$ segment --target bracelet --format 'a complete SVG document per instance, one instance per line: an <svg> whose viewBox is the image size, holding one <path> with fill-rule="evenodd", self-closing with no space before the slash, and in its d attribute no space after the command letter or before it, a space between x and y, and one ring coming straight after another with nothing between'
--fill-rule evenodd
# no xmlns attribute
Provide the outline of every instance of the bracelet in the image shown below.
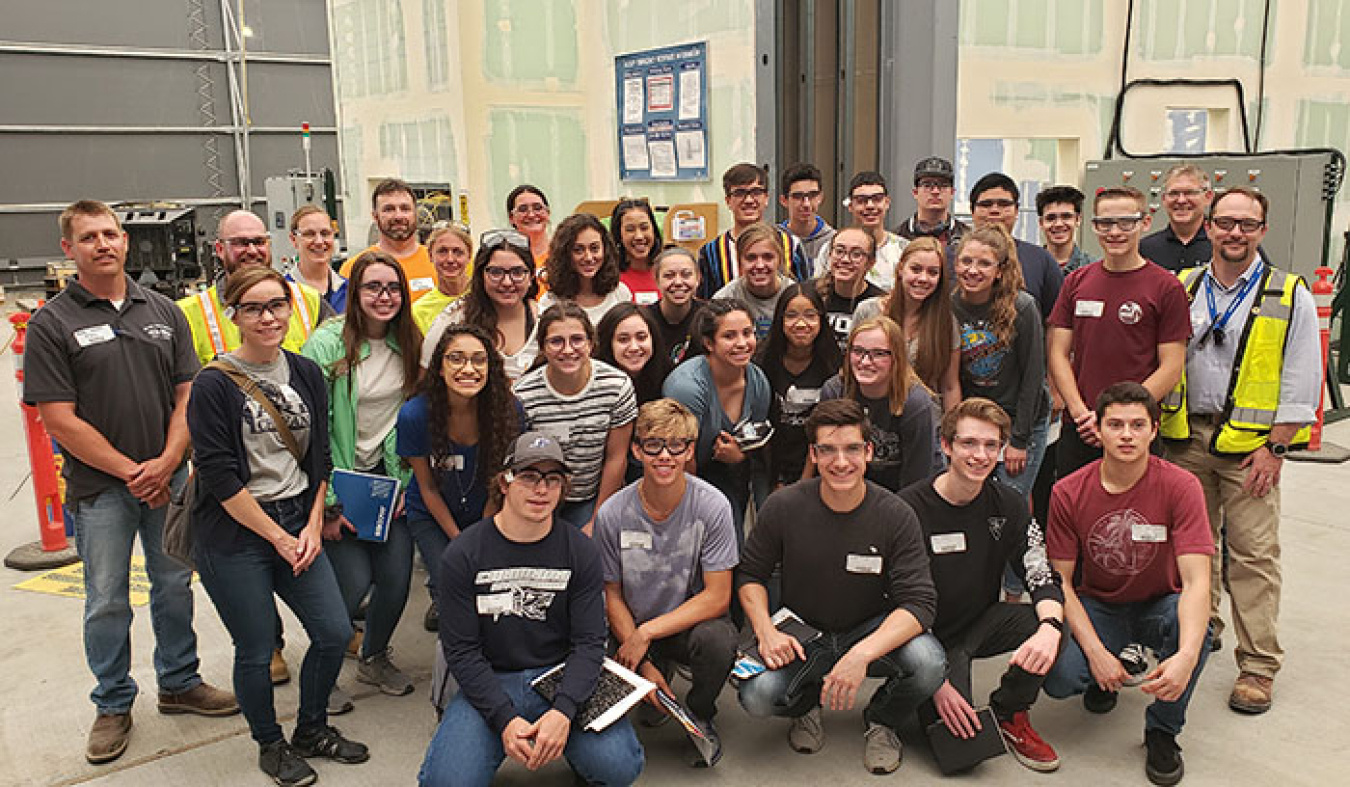
<svg viewBox="0 0 1350 787"><path fill-rule="evenodd" d="M1040 619L1040 624L1047 624L1061 633L1063 633L1063 623L1061 620L1051 617L1045 617Z"/></svg>

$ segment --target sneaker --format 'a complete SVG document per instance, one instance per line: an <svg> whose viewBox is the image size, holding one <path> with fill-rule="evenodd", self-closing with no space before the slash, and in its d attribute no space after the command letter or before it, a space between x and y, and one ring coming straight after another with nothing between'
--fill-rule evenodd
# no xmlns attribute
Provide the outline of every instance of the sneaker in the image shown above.
<svg viewBox="0 0 1350 787"><path fill-rule="evenodd" d="M873 774L889 774L898 769L901 763L903 748L898 735L889 727L879 724L869 722L864 735L864 751L863 756L865 768Z"/></svg>
<svg viewBox="0 0 1350 787"><path fill-rule="evenodd" d="M439 626L439 620L438 609L434 601L428 605L428 607L424 617L424 629L429 632L438 632Z"/></svg>
<svg viewBox="0 0 1350 787"><path fill-rule="evenodd" d="M317 779L317 774L284 738L274 742L260 745L259 768L279 785L283 787L303 787L314 783Z"/></svg>
<svg viewBox="0 0 1350 787"><path fill-rule="evenodd" d="M711 768L719 762L722 755L722 747L720 736L711 720L705 721L694 719L694 724L702 735L701 739L691 734L689 737L698 754L690 764L694 767L704 767Z"/></svg>
<svg viewBox="0 0 1350 787"><path fill-rule="evenodd" d="M90 764L101 764L113 761L122 755L128 746L132 724L131 716L129 712L118 714L99 714L90 730L87 742L86 759Z"/></svg>
<svg viewBox="0 0 1350 787"><path fill-rule="evenodd" d="M190 713L205 716L227 716L239 713L240 709L235 697L232 693L215 688L203 682L185 692L175 693L160 691L158 695L158 711L163 714L177 714Z"/></svg>
<svg viewBox="0 0 1350 787"><path fill-rule="evenodd" d="M280 685L289 682L291 678L288 667L281 649L277 648L273 650L271 661L269 666L270 678L273 685Z"/></svg>
<svg viewBox="0 0 1350 787"><path fill-rule="evenodd" d="M1040 772L1052 772L1059 767L1060 761L1054 749L1042 739L1031 725L1027 711L1020 711L1013 714L1011 720L999 720L1000 731L1008 748L1017 760L1029 769Z"/></svg>
<svg viewBox="0 0 1350 787"><path fill-rule="evenodd" d="M369 749L363 744L346 739L335 727L325 725L304 730L297 729L292 738L291 744L299 755L306 758L322 757L346 764L358 764L369 760Z"/></svg>
<svg viewBox="0 0 1350 787"><path fill-rule="evenodd" d="M357 681L378 687L382 693L394 696L402 696L411 693L414 687L410 679L393 665L387 651L360 659L357 674Z"/></svg>
<svg viewBox="0 0 1350 787"><path fill-rule="evenodd" d="M1129 675L1123 682L1124 686L1133 687L1141 684L1149 668L1147 656L1142 645L1133 642L1120 651L1117 657Z"/></svg>
<svg viewBox="0 0 1350 787"><path fill-rule="evenodd" d="M1083 695L1083 705L1086 710L1095 714L1107 714L1115 708L1119 693L1101 690L1094 681L1087 688Z"/></svg>
<svg viewBox="0 0 1350 787"><path fill-rule="evenodd" d="M788 734L788 740L791 748L799 753L810 754L817 752L823 747L824 735L820 707L815 707L803 715L793 719Z"/></svg>
<svg viewBox="0 0 1350 787"><path fill-rule="evenodd" d="M329 695L326 711L328 715L341 715L353 710L354 704L351 697L335 685Z"/></svg>
<svg viewBox="0 0 1350 787"><path fill-rule="evenodd" d="M359 660L364 636L362 628L353 627L353 634L346 648L344 655L347 659Z"/></svg>
<svg viewBox="0 0 1350 787"><path fill-rule="evenodd" d="M1237 679L1229 698L1229 705L1232 710L1242 713L1254 715L1264 713L1269 710L1272 704L1273 678L1242 672Z"/></svg>
<svg viewBox="0 0 1350 787"><path fill-rule="evenodd" d="M1166 787L1180 782L1184 774L1184 766L1180 747L1176 744L1175 736L1160 730L1147 730L1145 744L1147 748L1146 775L1153 784Z"/></svg>

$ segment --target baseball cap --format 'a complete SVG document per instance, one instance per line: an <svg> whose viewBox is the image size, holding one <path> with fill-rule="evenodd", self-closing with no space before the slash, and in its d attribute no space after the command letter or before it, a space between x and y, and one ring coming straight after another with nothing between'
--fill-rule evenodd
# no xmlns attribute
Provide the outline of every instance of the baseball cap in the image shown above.
<svg viewBox="0 0 1350 787"><path fill-rule="evenodd" d="M569 472L561 446L553 437L541 432L533 431L521 434L514 442L506 459L505 468L514 472L533 466L548 462L553 462L559 465L565 472Z"/></svg>
<svg viewBox="0 0 1350 787"><path fill-rule="evenodd" d="M950 182L954 181L953 165L948 161L940 157L933 156L922 159L916 164L914 174L914 182L916 186L923 177L934 177L944 179Z"/></svg>

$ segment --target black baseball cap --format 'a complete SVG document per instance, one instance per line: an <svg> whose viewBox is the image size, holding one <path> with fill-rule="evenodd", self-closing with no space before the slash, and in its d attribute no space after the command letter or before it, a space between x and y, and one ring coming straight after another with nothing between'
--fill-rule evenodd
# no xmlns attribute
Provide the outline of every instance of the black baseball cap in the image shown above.
<svg viewBox="0 0 1350 787"><path fill-rule="evenodd" d="M916 164L914 172L914 183L916 187L922 178L928 177L941 178L950 183L954 181L954 173L952 164L944 158L934 156L922 159Z"/></svg>

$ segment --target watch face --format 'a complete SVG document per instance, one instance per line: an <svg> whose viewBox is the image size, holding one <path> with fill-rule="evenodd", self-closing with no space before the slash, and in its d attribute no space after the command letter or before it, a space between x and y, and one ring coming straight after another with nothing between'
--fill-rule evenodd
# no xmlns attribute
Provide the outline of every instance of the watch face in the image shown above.
<svg viewBox="0 0 1350 787"><path fill-rule="evenodd" d="M1268 444L1271 451L1275 456L1283 456L1287 454L1289 450L1288 445L1278 444Z"/></svg>

